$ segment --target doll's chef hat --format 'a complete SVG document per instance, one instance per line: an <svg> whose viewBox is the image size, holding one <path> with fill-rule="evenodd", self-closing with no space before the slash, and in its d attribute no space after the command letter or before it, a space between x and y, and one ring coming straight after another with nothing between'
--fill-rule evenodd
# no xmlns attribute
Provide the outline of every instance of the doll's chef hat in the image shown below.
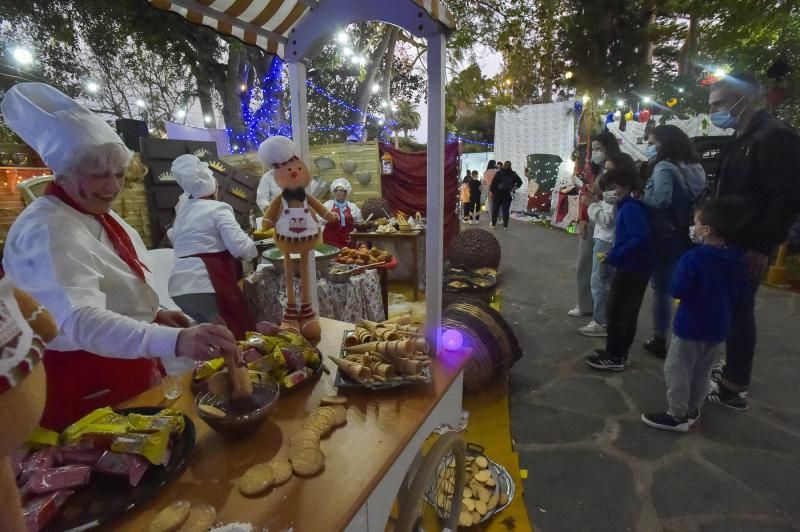
<svg viewBox="0 0 800 532"><path fill-rule="evenodd" d="M25 378L40 360L44 349L42 341L35 336L33 331L23 315L16 301L11 280L8 276L0 280L0 354L0 394L14 387Z"/></svg>
<svg viewBox="0 0 800 532"><path fill-rule="evenodd" d="M200 160L197 156L190 154L186 154L180 156L173 161L171 168L171 173L175 178L180 187L187 193L194 198L203 198L211 195L215 193L217 189L217 182L208 164Z"/></svg>
<svg viewBox="0 0 800 532"><path fill-rule="evenodd" d="M86 149L110 143L125 146L118 134L100 117L54 87L41 83L19 83L10 88L5 94L0 107L4 119L13 131L17 134L39 154L49 168L57 175L64 173L85 153Z"/></svg>
<svg viewBox="0 0 800 532"><path fill-rule="evenodd" d="M289 161L293 158L299 158L300 154L298 147L291 139L283 136L274 136L268 138L260 144L258 151L258 157L266 171Z"/></svg>
<svg viewBox="0 0 800 532"><path fill-rule="evenodd" d="M349 194L352 190L352 185L347 179L343 178L338 178L333 181L331 186L331 190L334 191L338 188L342 188Z"/></svg>

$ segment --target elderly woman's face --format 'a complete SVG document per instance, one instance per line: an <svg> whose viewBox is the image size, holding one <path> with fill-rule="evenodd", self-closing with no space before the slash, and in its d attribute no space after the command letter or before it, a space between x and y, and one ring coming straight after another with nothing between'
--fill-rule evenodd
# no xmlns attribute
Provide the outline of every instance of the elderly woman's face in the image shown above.
<svg viewBox="0 0 800 532"><path fill-rule="evenodd" d="M343 202L345 201L347 197L347 190L341 187L337 187L334 191L334 196L337 202Z"/></svg>
<svg viewBox="0 0 800 532"><path fill-rule="evenodd" d="M111 210L111 206L123 188L125 181L125 172L122 167L114 171L104 171L100 173L88 171L77 172L73 175L60 179L59 183L73 200L86 210L94 214L103 214Z"/></svg>

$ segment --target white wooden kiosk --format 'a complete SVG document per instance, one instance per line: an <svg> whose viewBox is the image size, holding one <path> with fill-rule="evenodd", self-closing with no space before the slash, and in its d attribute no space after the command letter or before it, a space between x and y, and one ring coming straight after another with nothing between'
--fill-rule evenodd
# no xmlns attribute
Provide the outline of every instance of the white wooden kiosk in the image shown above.
<svg viewBox="0 0 800 532"><path fill-rule="evenodd" d="M426 308L429 337L439 347L442 307L443 224L444 214L444 96L447 34L455 27L455 20L440 0L148 0L153 7L177 13L194 23L205 25L281 57L288 62L289 70L293 136L307 162L309 153L306 79L307 63L339 32L352 23L376 21L398 26L415 36L427 40L428 94L427 226L426 239ZM462 377L460 372L427 416L419 421L419 427L374 488L365 503L348 521L347 530L383 530L394 499L407 472L412 468L421 446L433 428L442 423L456 425L461 411Z"/></svg>

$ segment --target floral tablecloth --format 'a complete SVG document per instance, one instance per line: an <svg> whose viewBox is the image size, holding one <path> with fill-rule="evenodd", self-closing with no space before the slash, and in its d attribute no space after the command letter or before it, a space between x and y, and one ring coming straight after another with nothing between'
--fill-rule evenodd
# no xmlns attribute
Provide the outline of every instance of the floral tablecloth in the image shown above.
<svg viewBox="0 0 800 532"><path fill-rule="evenodd" d="M346 283L334 283L324 277L320 277L318 283L319 312L321 316L350 323L354 323L362 319L381 321L385 318L378 272L373 269L362 274L354 276ZM244 285L244 293L251 311L258 321L264 320L274 323L280 323L282 316L282 310L286 302L286 283L282 272L278 273L275 269L263 269L245 278ZM300 291L299 280L295 279L296 300L300 301Z"/></svg>

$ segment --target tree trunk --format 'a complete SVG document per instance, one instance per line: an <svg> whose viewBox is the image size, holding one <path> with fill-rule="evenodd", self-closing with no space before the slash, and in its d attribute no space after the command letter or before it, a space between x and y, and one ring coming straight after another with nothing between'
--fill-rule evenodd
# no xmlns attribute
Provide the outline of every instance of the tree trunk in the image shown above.
<svg viewBox="0 0 800 532"><path fill-rule="evenodd" d="M212 92L212 83L207 77L203 76L201 77L197 77L197 92L201 107L202 114L205 116L209 116L214 117L215 111L213 105ZM186 116L184 116L183 123L186 123Z"/></svg>
<svg viewBox="0 0 800 532"><path fill-rule="evenodd" d="M391 101L391 84L393 73L393 69L396 45L399 36L400 28L392 26L391 33L385 56L383 77L381 91L382 101ZM385 111L385 121L388 125L393 119L393 113L390 105ZM395 148L399 148L399 132L396 128L390 127L390 130L393 132Z"/></svg>
<svg viewBox="0 0 800 532"><path fill-rule="evenodd" d="M381 63L381 59L387 50L392 33L392 28L387 26L380 43L370 55L369 64L365 78L361 83L356 94L356 107L360 112L354 112L352 115L352 122L361 125L362 132L366 123L366 111L368 107L372 87L375 82Z"/></svg>
<svg viewBox="0 0 800 532"><path fill-rule="evenodd" d="M232 129L235 134L245 134L245 126L242 120L240 93L242 62L242 52L234 47L230 47L229 52L228 63L212 70L212 78L215 88L222 99L222 112L226 127Z"/></svg>
<svg viewBox="0 0 800 532"><path fill-rule="evenodd" d="M678 70L680 76L691 76L695 74L697 70L693 62L697 54L698 40L698 18L693 14L689 16L689 21L686 38L680 51Z"/></svg>
<svg viewBox="0 0 800 532"><path fill-rule="evenodd" d="M645 92L649 91L652 85L653 59L654 56L655 42L653 33L656 27L657 7L657 0L652 0L645 5L644 20L644 25L642 29L642 34L646 40L644 47L643 63L644 67L639 82L640 86L640 90Z"/></svg>

